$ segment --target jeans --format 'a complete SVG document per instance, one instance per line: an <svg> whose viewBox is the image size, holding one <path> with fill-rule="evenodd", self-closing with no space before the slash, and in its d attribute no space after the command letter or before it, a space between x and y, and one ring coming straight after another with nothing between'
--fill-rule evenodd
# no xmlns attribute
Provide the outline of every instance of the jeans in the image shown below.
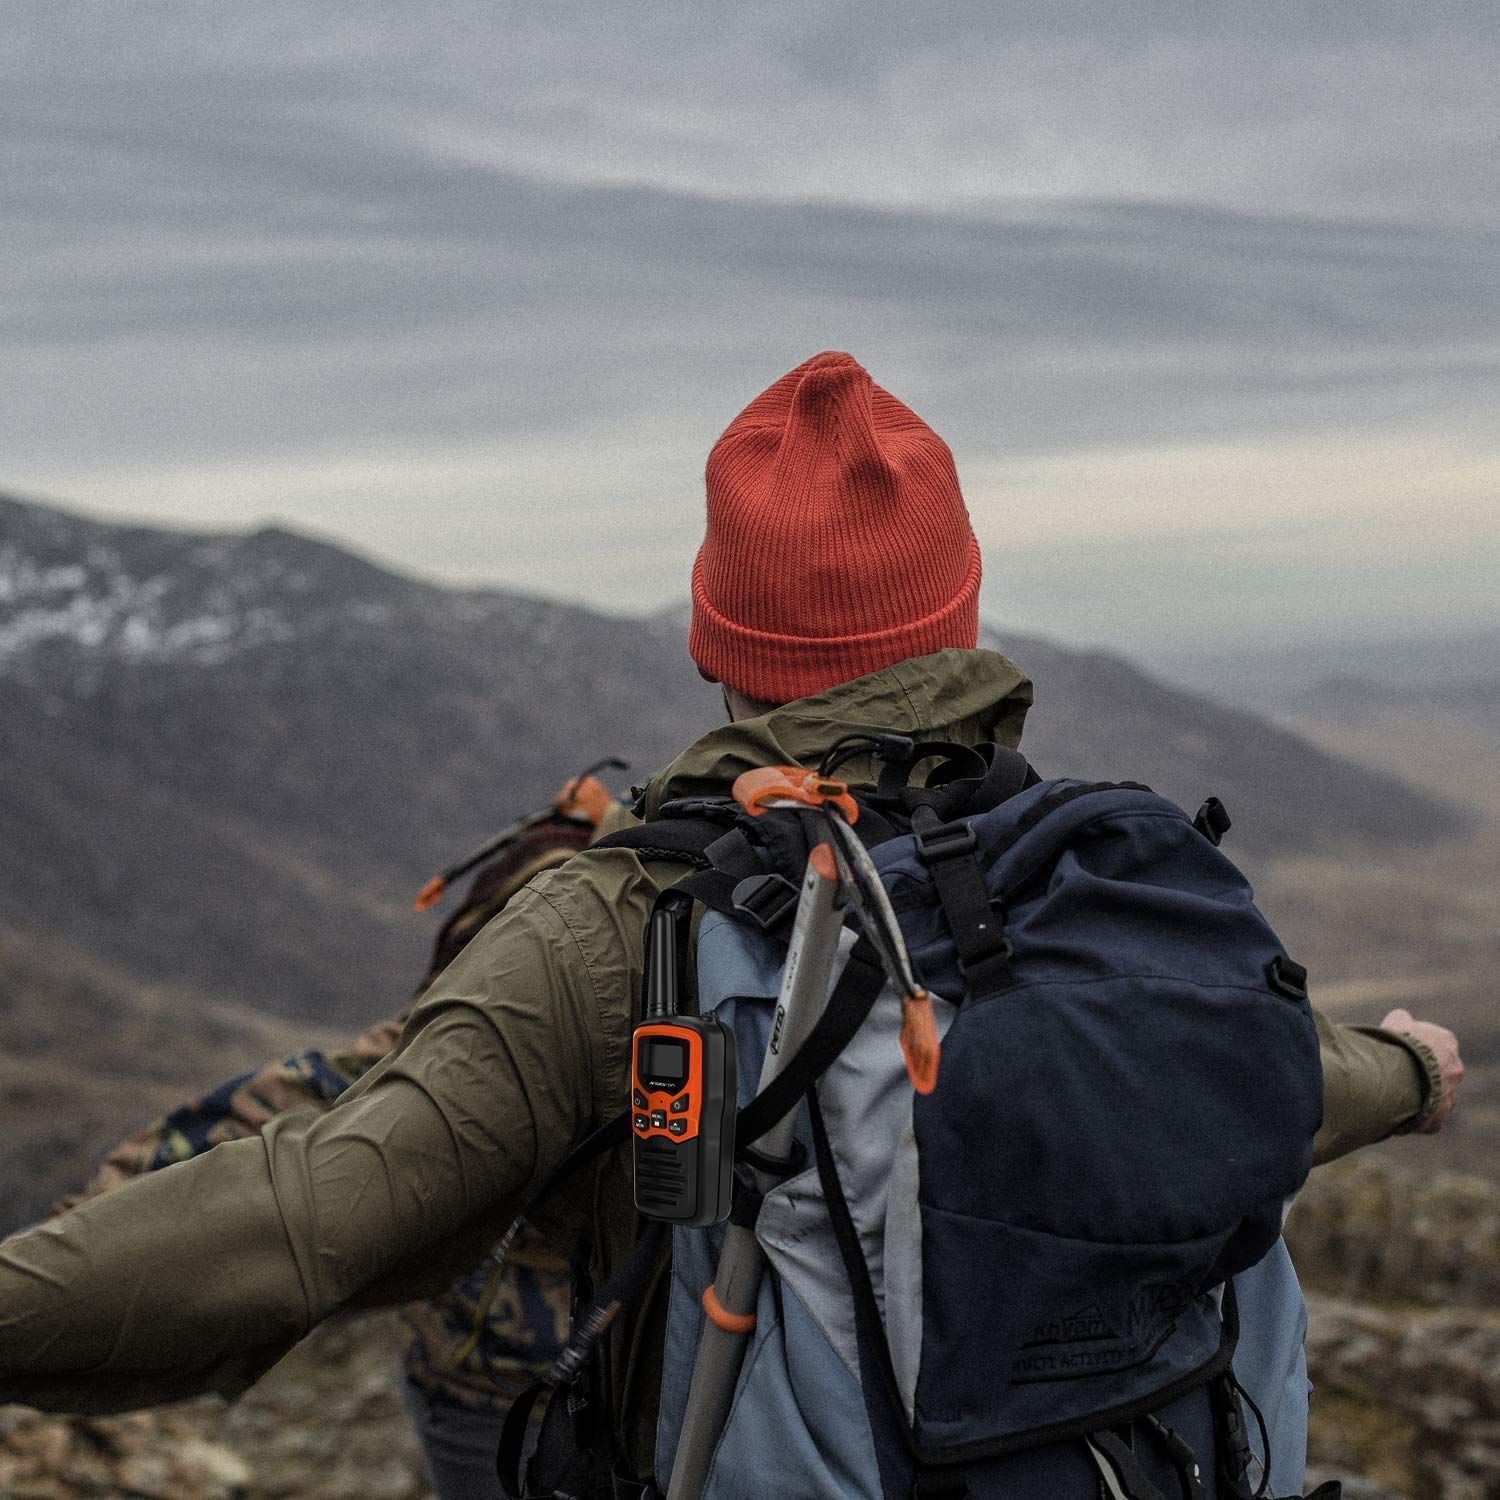
<svg viewBox="0 0 1500 1500"><path fill-rule="evenodd" d="M423 1447L429 1481L439 1500L504 1500L496 1470L496 1453L504 1412L477 1411L419 1386L402 1374L402 1395Z"/></svg>

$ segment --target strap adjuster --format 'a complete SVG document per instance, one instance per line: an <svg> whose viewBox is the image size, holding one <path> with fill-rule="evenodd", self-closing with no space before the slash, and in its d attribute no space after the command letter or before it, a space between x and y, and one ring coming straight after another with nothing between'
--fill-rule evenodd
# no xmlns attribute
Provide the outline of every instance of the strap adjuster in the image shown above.
<svg viewBox="0 0 1500 1500"><path fill-rule="evenodd" d="M960 956L957 967L966 980L973 981L977 979L983 966L993 962L1006 963L1014 957L1014 945L1003 930L1003 913L997 902L991 904L991 911L995 918L995 936L987 939L979 935L968 958Z"/></svg>
<svg viewBox="0 0 1500 1500"><path fill-rule="evenodd" d="M764 932L769 932L793 911L800 897L800 887L778 873L771 872L747 877L736 884L731 897L734 907L749 922Z"/></svg>
<svg viewBox="0 0 1500 1500"><path fill-rule="evenodd" d="M929 864L973 853L977 846L977 839L971 825L965 822L952 822L925 829L914 834L917 853L924 863Z"/></svg>
<svg viewBox="0 0 1500 1500"><path fill-rule="evenodd" d="M1267 964L1265 972L1268 984L1276 992L1292 1000L1306 1001L1309 997L1307 986L1308 970L1285 955L1278 955Z"/></svg>
<svg viewBox="0 0 1500 1500"><path fill-rule="evenodd" d="M1222 801L1216 797L1209 797L1200 807L1193 821L1193 827L1215 847L1220 845L1223 835L1233 824Z"/></svg>

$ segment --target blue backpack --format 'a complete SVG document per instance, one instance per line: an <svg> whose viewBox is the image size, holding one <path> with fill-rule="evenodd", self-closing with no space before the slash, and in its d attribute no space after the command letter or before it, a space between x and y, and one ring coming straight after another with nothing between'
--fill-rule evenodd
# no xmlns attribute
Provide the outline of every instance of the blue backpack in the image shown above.
<svg viewBox="0 0 1500 1500"><path fill-rule="evenodd" d="M861 790L858 823L936 1012L942 1052L936 1090L914 1094L899 1049L902 1003L854 928L846 929L826 1013L770 1101L753 1099L785 958L785 935L809 835L796 814L747 819L731 804L686 804L615 840L644 852L693 858L704 868L677 888L709 906L696 942L697 1007L732 1026L741 1063L738 1149L745 1151L797 1094L799 1155L771 1191L737 1198L768 1258L753 1334L703 1491L705 1500L851 1500L1235 1500L1302 1495L1306 1437L1305 1306L1280 1235L1285 1209L1306 1178L1322 1113L1322 1074L1305 979L1254 904L1249 884L1216 846L1228 820L1212 799L1195 819L1142 785L1039 780L1015 751L920 746L953 759L920 789L889 765L877 789ZM675 1227L655 1481L664 1494L670 1478L722 1228Z"/></svg>

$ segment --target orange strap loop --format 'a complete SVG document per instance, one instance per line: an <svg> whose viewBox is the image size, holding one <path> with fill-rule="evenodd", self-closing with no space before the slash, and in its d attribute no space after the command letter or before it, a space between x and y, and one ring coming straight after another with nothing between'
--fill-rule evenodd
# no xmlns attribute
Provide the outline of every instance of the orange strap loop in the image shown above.
<svg viewBox="0 0 1500 1500"><path fill-rule="evenodd" d="M921 988L903 999L903 1022L900 1037L900 1045L913 1089L920 1094L930 1094L936 1086L940 1060L940 1043L930 993Z"/></svg>
<svg viewBox="0 0 1500 1500"><path fill-rule="evenodd" d="M757 1320L755 1313L741 1314L734 1314L723 1308L716 1296L714 1287L711 1282L705 1289L702 1298L702 1304L710 1321L726 1333L747 1334L754 1330Z"/></svg>

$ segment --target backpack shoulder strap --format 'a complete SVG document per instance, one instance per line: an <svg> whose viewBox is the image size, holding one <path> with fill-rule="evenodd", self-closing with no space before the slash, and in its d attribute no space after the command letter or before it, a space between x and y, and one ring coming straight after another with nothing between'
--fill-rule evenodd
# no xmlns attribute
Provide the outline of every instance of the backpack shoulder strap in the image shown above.
<svg viewBox="0 0 1500 1500"><path fill-rule="evenodd" d="M710 863L706 851L725 832L722 824L706 817L660 819L626 828L599 840L589 846L591 850L630 849L641 859L686 863L698 869L709 869Z"/></svg>

